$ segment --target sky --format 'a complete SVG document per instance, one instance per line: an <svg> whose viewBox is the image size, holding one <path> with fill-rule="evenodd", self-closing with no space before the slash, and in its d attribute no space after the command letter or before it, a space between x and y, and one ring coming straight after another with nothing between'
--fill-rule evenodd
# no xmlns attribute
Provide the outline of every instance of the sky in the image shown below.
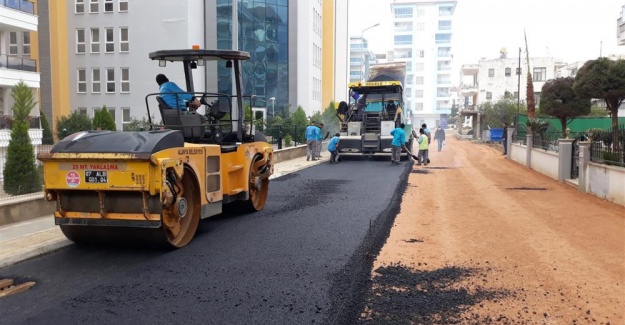
<svg viewBox="0 0 625 325"><path fill-rule="evenodd" d="M625 46L617 46L616 21L620 16L625 0L458 0L453 23L452 49L456 71L462 64L477 63L480 58L497 59L501 48L508 49L508 57L518 57L519 46L525 51L524 28L527 34L530 57L551 56L569 63L593 59L611 54L625 54ZM359 37L363 29L380 22L380 25L364 32L364 38L369 41L369 47L376 53L385 53L393 48L393 31L390 4L394 0L349 0L349 35Z"/></svg>

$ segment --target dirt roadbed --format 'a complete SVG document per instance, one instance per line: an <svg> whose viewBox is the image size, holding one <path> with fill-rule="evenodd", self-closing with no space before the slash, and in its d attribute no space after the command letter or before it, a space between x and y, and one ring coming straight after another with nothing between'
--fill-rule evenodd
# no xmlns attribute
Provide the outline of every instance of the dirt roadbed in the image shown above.
<svg viewBox="0 0 625 325"><path fill-rule="evenodd" d="M466 141L449 139L442 152L436 152L436 145L432 144L430 155L432 162L428 167L416 166L410 175L399 213L386 243L373 265L372 284L361 317L361 323L373 324L625 324L625 207L579 192L573 187L556 181L508 160L493 148Z"/></svg>

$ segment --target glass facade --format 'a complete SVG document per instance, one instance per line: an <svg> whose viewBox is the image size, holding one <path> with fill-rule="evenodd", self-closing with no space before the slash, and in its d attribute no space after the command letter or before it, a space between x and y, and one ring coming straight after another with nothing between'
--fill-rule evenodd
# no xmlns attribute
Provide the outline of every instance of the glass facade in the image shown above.
<svg viewBox="0 0 625 325"><path fill-rule="evenodd" d="M238 0L238 18L239 22L238 39L238 49L250 53L251 59L243 62L243 95L256 95L259 99L266 98L265 106L273 104L267 98L276 97L276 108L283 107L289 102L288 63L288 0ZM217 0L217 43L219 49L232 49L232 0ZM221 62L219 69L218 91L222 93L231 93L232 87L232 82L229 71L225 67L225 62ZM256 106L260 106L258 101Z"/></svg>

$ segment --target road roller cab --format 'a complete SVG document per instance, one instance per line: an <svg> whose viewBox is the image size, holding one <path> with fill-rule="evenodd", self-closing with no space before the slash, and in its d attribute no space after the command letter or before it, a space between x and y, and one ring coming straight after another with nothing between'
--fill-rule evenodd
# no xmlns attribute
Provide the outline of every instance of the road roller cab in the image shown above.
<svg viewBox="0 0 625 325"><path fill-rule="evenodd" d="M182 247L189 243L196 233L200 219L220 214L224 204L241 204L253 211L263 210L267 197L270 176L273 172L273 151L261 133L255 132L251 117L246 121L244 103L253 97L241 95L240 61L250 58L247 52L214 50L167 50L150 53L149 57L163 66L163 62L183 63L187 92L199 98L206 113L176 109L167 106L160 93L148 94L145 99L151 130L138 132L85 131L73 134L59 141L48 154L40 154L37 158L43 162L45 199L56 202L54 214L55 222L67 237L77 243L93 243L115 244L128 240L150 244L156 243L171 247ZM194 92L192 70L213 60L226 60L236 91L235 95L204 91ZM156 123L152 116L157 110L161 117L161 123Z"/></svg>

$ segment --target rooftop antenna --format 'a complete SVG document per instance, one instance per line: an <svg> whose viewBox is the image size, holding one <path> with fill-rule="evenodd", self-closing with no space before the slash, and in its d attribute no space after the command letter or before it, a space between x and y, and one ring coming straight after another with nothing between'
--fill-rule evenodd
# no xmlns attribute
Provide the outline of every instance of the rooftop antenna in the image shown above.
<svg viewBox="0 0 625 325"><path fill-rule="evenodd" d="M602 57L602 41L600 41L600 53L599 57Z"/></svg>

